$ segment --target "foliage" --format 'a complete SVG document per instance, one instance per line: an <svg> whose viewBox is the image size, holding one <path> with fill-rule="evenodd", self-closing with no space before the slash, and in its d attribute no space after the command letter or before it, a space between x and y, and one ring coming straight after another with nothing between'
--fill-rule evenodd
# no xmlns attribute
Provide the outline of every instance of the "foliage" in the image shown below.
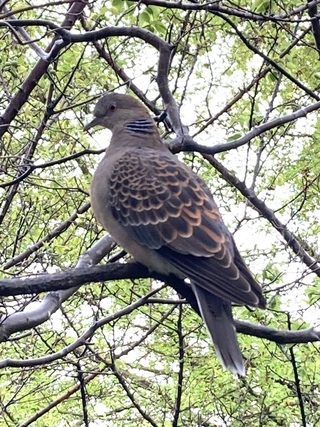
<svg viewBox="0 0 320 427"><path fill-rule="evenodd" d="M82 129L88 121L94 100L107 90L134 93L156 114L163 110L162 99L180 108L182 123L189 127L188 140L175 139L172 146L179 156L207 181L244 257L266 292L269 308L264 312L238 306L233 311L237 318L271 329L296 331L319 325L319 190L320 162L319 105L320 47L317 2L286 1L182 2L148 0L90 2L4 2L0 8L0 156L1 161L0 254L2 278L12 278L49 272L48 280L54 273L75 267L81 255L105 234L95 221L88 204L91 176L108 141L106 131L87 136ZM49 319L32 328L25 324L12 336L1 336L0 358L0 426L185 426L267 426L317 426L320 418L320 380L319 333L310 331L308 343L281 344L270 336L260 340L258 329L253 326L250 334L238 334L248 370L246 378L238 379L221 369L200 319L188 305L182 304L173 290L152 279L122 280L85 285L71 295ZM43 293L14 296L14 292L1 300L2 328L14 313L34 313L44 300ZM179 127L169 113L167 124L158 125L167 141L178 135ZM158 69L159 57L170 46L168 82L165 69ZM160 290L132 311L120 312L156 289ZM126 259L115 247L106 257L120 256L123 263ZM107 29L103 36L89 32ZM102 321L90 334L92 323ZM87 330L89 335L83 340L79 339Z"/></svg>

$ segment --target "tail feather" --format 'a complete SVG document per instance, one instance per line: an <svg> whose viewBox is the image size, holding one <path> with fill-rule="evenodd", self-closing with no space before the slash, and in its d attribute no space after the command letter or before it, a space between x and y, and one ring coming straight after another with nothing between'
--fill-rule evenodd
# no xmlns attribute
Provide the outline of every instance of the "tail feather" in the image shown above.
<svg viewBox="0 0 320 427"><path fill-rule="evenodd" d="M191 284L192 289L196 297L200 312L212 339L216 352L224 367L234 373L243 376L245 375L245 368L243 359L236 335L236 331L233 322L231 303L213 295L194 284Z"/></svg>

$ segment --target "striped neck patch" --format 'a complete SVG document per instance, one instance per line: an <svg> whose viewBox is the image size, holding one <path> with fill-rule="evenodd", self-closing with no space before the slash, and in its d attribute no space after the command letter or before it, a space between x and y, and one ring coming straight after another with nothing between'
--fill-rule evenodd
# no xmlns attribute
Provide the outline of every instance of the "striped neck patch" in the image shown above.
<svg viewBox="0 0 320 427"><path fill-rule="evenodd" d="M142 133L149 134L154 132L154 122L148 119L138 119L133 121L126 124L125 127L127 130L139 133Z"/></svg>

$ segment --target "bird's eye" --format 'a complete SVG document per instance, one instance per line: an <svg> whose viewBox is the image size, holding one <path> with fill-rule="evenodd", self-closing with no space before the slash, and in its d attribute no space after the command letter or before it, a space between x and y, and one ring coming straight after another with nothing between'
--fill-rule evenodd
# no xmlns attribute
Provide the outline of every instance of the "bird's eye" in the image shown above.
<svg viewBox="0 0 320 427"><path fill-rule="evenodd" d="M111 104L109 108L111 112L112 111L115 111L116 107L116 105L115 104Z"/></svg>

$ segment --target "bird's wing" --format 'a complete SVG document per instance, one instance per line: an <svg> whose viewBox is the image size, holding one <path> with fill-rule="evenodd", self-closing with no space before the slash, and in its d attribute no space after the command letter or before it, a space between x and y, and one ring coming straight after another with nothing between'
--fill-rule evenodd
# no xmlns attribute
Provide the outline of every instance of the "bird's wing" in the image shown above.
<svg viewBox="0 0 320 427"><path fill-rule="evenodd" d="M195 283L207 291L224 299L244 304L259 305L260 288L248 271L248 278L243 274L234 262L234 243L231 235L222 221L216 205L208 188L200 178L169 153L142 147L127 151L114 165L109 181L109 199L112 215L138 243L156 251ZM245 263L241 268L246 269Z"/></svg>

